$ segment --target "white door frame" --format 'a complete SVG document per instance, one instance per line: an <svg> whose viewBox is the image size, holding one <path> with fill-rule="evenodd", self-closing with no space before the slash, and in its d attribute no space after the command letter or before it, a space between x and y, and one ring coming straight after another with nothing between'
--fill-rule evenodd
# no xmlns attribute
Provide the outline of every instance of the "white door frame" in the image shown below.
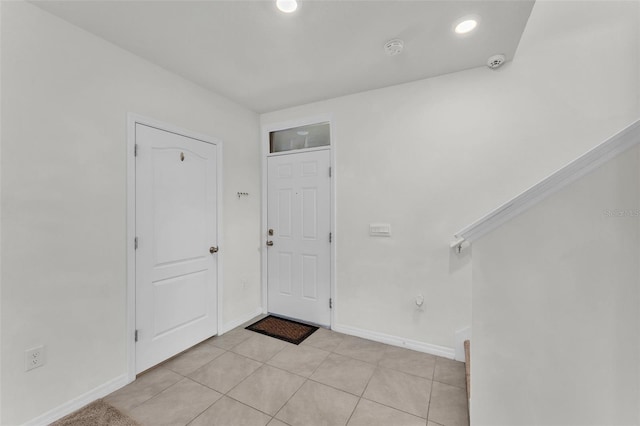
<svg viewBox="0 0 640 426"><path fill-rule="evenodd" d="M264 314L268 314L268 296L267 253L266 246L268 225L267 220L267 206L268 194L267 159L270 155L269 151L270 141L269 136L270 132L288 129L301 126L328 122L330 126L330 165L332 172L330 187L330 229L333 239L330 249L330 294L333 304L330 314L330 324L332 329L335 324L336 309L338 305L337 301L338 297L336 289L336 219L336 189L337 175L335 165L336 143L334 123L332 115L329 113L282 122L261 125L262 141L261 146L262 156L262 171L261 220L261 234L260 238L261 256L261 275L262 309ZM327 148L315 148L295 150L279 153L281 155L314 151Z"/></svg>
<svg viewBox="0 0 640 426"><path fill-rule="evenodd" d="M127 113L127 253L127 277L126 344L127 369L128 383L134 381L136 377L135 364L135 326L136 310L135 297L136 293L135 280L135 248L134 243L136 235L135 218L136 187L135 148L135 124L141 124L158 129L215 145L219 148L217 154L217 229L218 245L221 249L217 256L217 326L216 335L219 331L222 323L223 271L223 260L224 246L222 230L222 181L223 175L222 170L223 144L221 140L174 126L170 124L155 120L132 113Z"/></svg>

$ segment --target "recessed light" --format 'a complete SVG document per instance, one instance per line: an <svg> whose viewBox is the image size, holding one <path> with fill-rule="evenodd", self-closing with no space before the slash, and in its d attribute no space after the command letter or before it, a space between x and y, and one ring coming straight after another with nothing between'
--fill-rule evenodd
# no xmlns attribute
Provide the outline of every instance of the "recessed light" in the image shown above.
<svg viewBox="0 0 640 426"><path fill-rule="evenodd" d="M473 19L468 19L460 22L456 25L454 31L458 34L465 34L472 31L476 28L478 23L477 20Z"/></svg>
<svg viewBox="0 0 640 426"><path fill-rule="evenodd" d="M306 136L310 133L307 131L297 131L297 134L301 136Z"/></svg>
<svg viewBox="0 0 640 426"><path fill-rule="evenodd" d="M297 8L297 1L295 0L276 0L276 4L279 10L285 13L290 13L294 12Z"/></svg>

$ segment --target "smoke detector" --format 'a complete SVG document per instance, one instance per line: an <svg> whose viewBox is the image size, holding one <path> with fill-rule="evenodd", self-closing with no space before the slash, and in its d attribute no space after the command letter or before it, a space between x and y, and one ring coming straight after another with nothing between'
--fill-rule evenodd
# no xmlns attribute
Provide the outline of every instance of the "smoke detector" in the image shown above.
<svg viewBox="0 0 640 426"><path fill-rule="evenodd" d="M398 39L392 39L387 42L384 47L385 53L390 56L394 56L400 54L402 51L404 46L404 42L402 40Z"/></svg>
<svg viewBox="0 0 640 426"><path fill-rule="evenodd" d="M495 69L500 67L506 60L505 56L502 54L498 54L490 57L487 61L487 66L492 69Z"/></svg>

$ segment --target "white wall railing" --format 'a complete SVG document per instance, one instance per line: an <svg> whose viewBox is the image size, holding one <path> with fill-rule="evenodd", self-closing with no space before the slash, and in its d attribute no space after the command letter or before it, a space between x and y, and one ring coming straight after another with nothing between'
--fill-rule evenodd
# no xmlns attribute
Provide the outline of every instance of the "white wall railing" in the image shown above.
<svg viewBox="0 0 640 426"><path fill-rule="evenodd" d="M459 252L470 245L473 241L477 239L533 206L550 195L590 172L609 160L640 143L640 118L586 153L520 194L473 223L467 226L454 234L454 240L451 244L452 248Z"/></svg>

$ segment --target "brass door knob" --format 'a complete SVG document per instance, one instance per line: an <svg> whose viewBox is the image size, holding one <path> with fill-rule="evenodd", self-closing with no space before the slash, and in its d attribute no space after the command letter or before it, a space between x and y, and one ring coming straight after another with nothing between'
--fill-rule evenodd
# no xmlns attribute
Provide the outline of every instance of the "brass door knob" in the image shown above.
<svg viewBox="0 0 640 426"><path fill-rule="evenodd" d="M216 253L220 250L218 249L220 248L214 246L210 247L209 252L212 254Z"/></svg>
<svg viewBox="0 0 640 426"><path fill-rule="evenodd" d="M273 241L267 241L266 244L268 246L272 246L274 245Z"/></svg>

